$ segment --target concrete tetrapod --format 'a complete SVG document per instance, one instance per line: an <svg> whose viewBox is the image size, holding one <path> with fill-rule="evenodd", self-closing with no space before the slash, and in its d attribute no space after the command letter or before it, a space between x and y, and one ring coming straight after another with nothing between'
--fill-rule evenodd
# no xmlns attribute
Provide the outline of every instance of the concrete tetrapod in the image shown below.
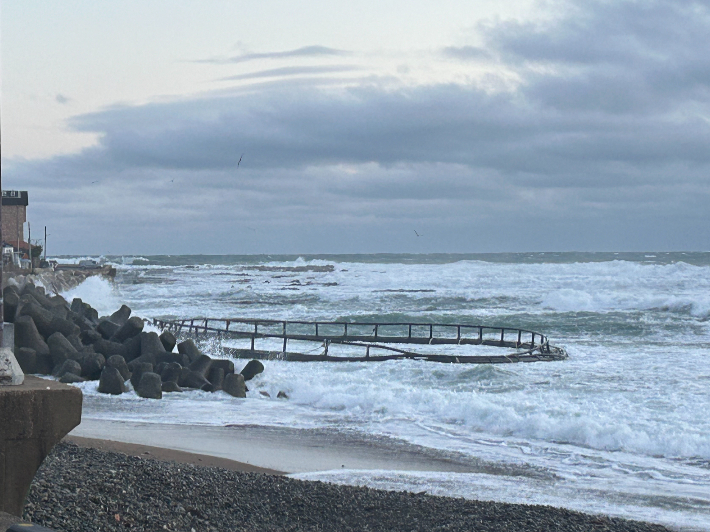
<svg viewBox="0 0 710 532"><path fill-rule="evenodd" d="M82 396L80 389L60 383L26 375L24 383L17 386L0 386L0 512L6 512L12 515L22 516L24 503L32 481L37 470L50 450L71 430L81 422Z"/></svg>

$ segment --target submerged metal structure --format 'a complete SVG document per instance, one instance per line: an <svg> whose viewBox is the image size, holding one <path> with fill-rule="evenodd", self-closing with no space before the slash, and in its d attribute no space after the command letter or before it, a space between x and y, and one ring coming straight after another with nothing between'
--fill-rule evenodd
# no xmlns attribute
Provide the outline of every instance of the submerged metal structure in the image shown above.
<svg viewBox="0 0 710 532"><path fill-rule="evenodd" d="M194 318L174 320L152 319L153 325L182 337L213 337L221 339L249 340L249 348L224 347L225 353L238 358L260 358L299 361L364 362L403 359L413 359L449 363L470 363L485 364L563 360L568 356L563 348L551 345L547 336L535 331L509 327L497 327L482 325L405 322L384 323L378 322L312 321L235 318L230 319ZM489 346L516 350L503 354L442 354L421 352L403 348L408 345ZM360 356L334 356L329 350L333 345L360 348L365 353ZM289 341L293 345L294 341L316 343L316 349L303 352L289 350ZM257 341L280 340L281 349L257 349ZM314 355L313 350L322 351Z"/></svg>

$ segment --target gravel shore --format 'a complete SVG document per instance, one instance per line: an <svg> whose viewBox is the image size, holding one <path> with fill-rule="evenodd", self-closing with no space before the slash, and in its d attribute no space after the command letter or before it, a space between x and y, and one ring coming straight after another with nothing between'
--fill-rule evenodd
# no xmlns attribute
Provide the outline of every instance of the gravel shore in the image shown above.
<svg viewBox="0 0 710 532"><path fill-rule="evenodd" d="M588 515L558 508L475 501L294 480L286 477L159 461L78 446L64 441L56 446L36 475L26 504L24 518L38 524L65 532L134 531L339 531L527 531L578 531L659 532L668 530L659 525Z"/></svg>

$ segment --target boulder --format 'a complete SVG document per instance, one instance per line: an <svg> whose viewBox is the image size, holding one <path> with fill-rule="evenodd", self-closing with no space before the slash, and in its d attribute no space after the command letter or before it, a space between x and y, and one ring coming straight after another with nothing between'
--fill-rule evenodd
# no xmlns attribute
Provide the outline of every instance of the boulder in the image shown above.
<svg viewBox="0 0 710 532"><path fill-rule="evenodd" d="M159 336L159 338L166 352L172 352L176 345L176 338L171 332L166 330Z"/></svg>
<svg viewBox="0 0 710 532"><path fill-rule="evenodd" d="M124 341L123 344L126 349L124 357L128 363L129 362L139 357L141 353L141 339L140 334Z"/></svg>
<svg viewBox="0 0 710 532"><path fill-rule="evenodd" d="M79 337L83 345L90 345L94 344L97 340L102 340L103 338L99 333L92 329L87 329L89 330L84 330L80 333Z"/></svg>
<svg viewBox="0 0 710 532"><path fill-rule="evenodd" d="M282 391L279 391L277 395L277 398L282 399L289 399L289 397L286 392Z"/></svg>
<svg viewBox="0 0 710 532"><path fill-rule="evenodd" d="M19 317L15 321L14 329L15 345L18 347L27 347L35 350L38 355L50 355L49 347L40 334L33 319L30 316L24 315Z"/></svg>
<svg viewBox="0 0 710 532"><path fill-rule="evenodd" d="M190 362L194 362L198 358L204 354L197 348L197 347L192 339L187 340L177 345L179 353L185 354L190 358Z"/></svg>
<svg viewBox="0 0 710 532"><path fill-rule="evenodd" d="M60 383L68 384L72 384L77 383L84 382L87 380L80 376L73 373L66 373L58 379Z"/></svg>
<svg viewBox="0 0 710 532"><path fill-rule="evenodd" d="M119 355L113 355L107 359L105 365L109 367L113 367L117 369L125 381L131 377L131 372L128 367L127 363L123 357Z"/></svg>
<svg viewBox="0 0 710 532"><path fill-rule="evenodd" d="M141 333L141 357L147 354L157 358L158 357L166 352L156 332Z"/></svg>
<svg viewBox="0 0 710 532"><path fill-rule="evenodd" d="M81 376L83 376L90 380L95 380L99 378L105 365L105 357L99 353L87 353L81 361Z"/></svg>
<svg viewBox="0 0 710 532"><path fill-rule="evenodd" d="M80 298L74 298L70 307L72 312L92 323L94 326L98 324L99 319L98 312L94 309L88 304L83 302Z"/></svg>
<svg viewBox="0 0 710 532"><path fill-rule="evenodd" d="M70 359L65 359L64 362L54 368L53 372L53 376L58 377L56 378L62 377L66 373L72 373L76 375L81 375L81 365L77 361Z"/></svg>
<svg viewBox="0 0 710 532"><path fill-rule="evenodd" d="M160 373L162 382L169 382L171 381L177 383L179 382L182 370L183 369L180 364L174 363L170 363L165 365L165 366Z"/></svg>
<svg viewBox="0 0 710 532"><path fill-rule="evenodd" d="M224 379L222 385L222 389L231 396L239 398L246 398L246 387L243 375L231 373L233 374L227 374Z"/></svg>
<svg viewBox="0 0 710 532"><path fill-rule="evenodd" d="M67 319L70 319L74 324L78 326L81 332L87 331L91 331L95 333L100 338L100 334L94 331L95 324L83 317L71 311L67 314Z"/></svg>
<svg viewBox="0 0 710 532"><path fill-rule="evenodd" d="M104 357L108 358L114 355L119 355L125 358L126 350L125 346L123 344L114 342L107 340L101 339L91 344L96 352L104 355Z"/></svg>
<svg viewBox="0 0 710 532"><path fill-rule="evenodd" d="M122 376L116 367L105 366L102 371L100 377L98 389L98 392L115 395L119 395L127 391L127 389Z"/></svg>
<svg viewBox="0 0 710 532"><path fill-rule="evenodd" d="M46 354L37 353L36 364L36 373L43 375L49 375L52 373L53 365L51 356L48 353Z"/></svg>
<svg viewBox="0 0 710 532"><path fill-rule="evenodd" d="M181 370L180 376L177 382L179 386L184 387L185 387L185 381L187 377L190 373L191 371L188 367L184 366L183 366Z"/></svg>
<svg viewBox="0 0 710 532"><path fill-rule="evenodd" d="M153 368L152 364L141 362L132 361L132 362L128 364L130 369L132 373L130 379L132 385L135 390L138 385L143 373L153 372Z"/></svg>
<svg viewBox="0 0 710 532"><path fill-rule="evenodd" d="M113 313L109 318L110 321L120 326L124 325L129 319L131 314L131 310L127 305L122 305L120 309Z"/></svg>
<svg viewBox="0 0 710 532"><path fill-rule="evenodd" d="M194 371L188 369L188 373L184 377L179 385L182 387L184 387L196 389L200 389L207 384L210 384L208 380L202 375Z"/></svg>
<svg viewBox="0 0 710 532"><path fill-rule="evenodd" d="M47 340L54 367L60 366L67 359L77 360L80 358L77 350L61 332L54 332Z"/></svg>
<svg viewBox="0 0 710 532"><path fill-rule="evenodd" d="M175 382L173 381L165 381L167 382L163 382L161 386L162 392L168 393L173 392L183 392L182 388Z"/></svg>
<svg viewBox="0 0 710 532"><path fill-rule="evenodd" d="M143 320L138 317L131 317L114 333L110 340L122 343L128 339L137 336L142 332L144 325Z"/></svg>
<svg viewBox="0 0 710 532"><path fill-rule="evenodd" d="M141 377L137 388L135 388L137 395L143 398L158 399L162 399L162 383L160 375L152 372L144 372Z"/></svg>
<svg viewBox="0 0 710 532"><path fill-rule="evenodd" d="M228 359L212 359L212 363L210 369L217 367L223 369L225 374L234 373L235 369L233 361Z"/></svg>
<svg viewBox="0 0 710 532"><path fill-rule="evenodd" d="M12 286L7 286L3 292L4 316L5 321L10 323L14 322L15 317L20 300L19 292L15 290L8 290L16 287Z"/></svg>
<svg viewBox="0 0 710 532"><path fill-rule="evenodd" d="M39 305L31 295L23 295L20 300L20 304L18 312L19 316L28 316L32 318L38 331L44 338L48 338L55 331L50 329L50 324L55 316L50 312Z"/></svg>
<svg viewBox="0 0 710 532"><path fill-rule="evenodd" d="M15 357L24 374L32 374L37 373L37 355L35 350L30 348L23 347L15 350Z"/></svg>
<svg viewBox="0 0 710 532"><path fill-rule="evenodd" d="M244 380L247 381L251 380L255 376L263 372L264 368L263 364L258 360L251 360L245 366L240 373L244 376Z"/></svg>
<svg viewBox="0 0 710 532"><path fill-rule="evenodd" d="M51 321L49 325L49 333L50 335L56 332L61 332L66 337L80 334L81 330L79 327L70 320L62 318L58 316L53 316Z"/></svg>
<svg viewBox="0 0 710 532"><path fill-rule="evenodd" d="M84 346L84 345L81 341L80 337L78 334L74 334L67 337L66 337L70 344L78 351L80 351Z"/></svg>
<svg viewBox="0 0 710 532"><path fill-rule="evenodd" d="M179 364L182 366L185 361L184 359L185 355L164 351L156 356L156 362L159 363L166 363L164 364L175 363ZM189 358L186 365L189 365Z"/></svg>
<svg viewBox="0 0 710 532"><path fill-rule="evenodd" d="M225 373L223 369L217 367L213 367L209 370L207 378L209 382L213 385L214 389L210 391L216 391L222 388L223 381L225 377Z"/></svg>
<svg viewBox="0 0 710 532"><path fill-rule="evenodd" d="M206 376L209 370L212 363L212 359L206 355L201 355L190 364L189 368L193 371L203 376Z"/></svg>
<svg viewBox="0 0 710 532"><path fill-rule="evenodd" d="M108 319L102 319L96 327L96 331L101 334L102 337L107 340L111 338L120 328L120 325L113 322Z"/></svg>

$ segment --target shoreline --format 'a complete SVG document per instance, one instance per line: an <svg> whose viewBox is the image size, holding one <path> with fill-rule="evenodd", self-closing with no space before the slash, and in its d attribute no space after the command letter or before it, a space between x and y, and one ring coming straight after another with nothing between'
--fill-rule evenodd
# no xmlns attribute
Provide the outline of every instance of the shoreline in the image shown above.
<svg viewBox="0 0 710 532"><path fill-rule="evenodd" d="M153 455L134 456L62 441L52 451L38 472L32 485L23 518L58 531L117 531L129 528L146 531L179 530L232 531L316 530L323 531L396 531L431 530L497 532L501 530L533 532L555 530L601 532L668 532L668 528L658 524L587 514L556 507L469 500L407 492L399 492L302 480L276 475L253 473L160 460ZM107 444L98 440L91 440L83 443Z"/></svg>

